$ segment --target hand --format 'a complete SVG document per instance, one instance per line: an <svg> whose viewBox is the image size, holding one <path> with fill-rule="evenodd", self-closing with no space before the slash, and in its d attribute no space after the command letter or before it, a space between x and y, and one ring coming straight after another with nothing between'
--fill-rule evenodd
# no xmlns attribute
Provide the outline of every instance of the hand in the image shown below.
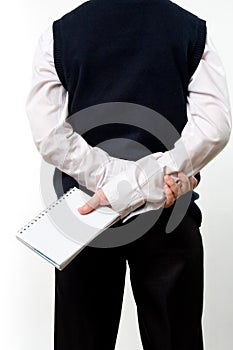
<svg viewBox="0 0 233 350"><path fill-rule="evenodd" d="M182 195L182 192L186 193L188 190L192 190L197 186L198 182L198 180L193 176L192 176L188 178L185 174L181 172L182 173L178 173L178 177L179 177L181 181L181 185L175 182L175 180L169 175L165 175L164 177L164 181L165 183L164 188L165 194L167 199L163 207L166 208L170 207L175 201L178 198ZM183 191L181 191L181 186L182 184Z"/></svg>
<svg viewBox="0 0 233 350"><path fill-rule="evenodd" d="M109 205L109 203L102 189L98 189L97 191L90 199L86 204L81 207L78 208L79 213L82 214L87 214L91 212L100 206L104 206Z"/></svg>
<svg viewBox="0 0 233 350"><path fill-rule="evenodd" d="M179 196L182 195L179 190L180 189L180 185L175 182L173 178L169 175L165 175L164 178L165 185L164 186L165 194L167 199L163 207L167 208L172 205ZM107 198L102 190L103 189L99 189L90 199L86 204L79 208L78 209L79 213L82 214L87 214L91 212L95 209L101 206L109 205ZM194 189L197 185L198 181L195 177L191 176L189 179L185 174L181 173L178 173L178 177L180 178L182 186L186 189L191 183L191 188Z"/></svg>
<svg viewBox="0 0 233 350"><path fill-rule="evenodd" d="M110 178L119 173L124 171L134 162L129 160L108 156L107 160L101 164L101 166L97 169L95 178L95 182L93 182L93 188L87 187L89 189L93 190L95 185L95 189L99 188L86 204L78 208L79 214L87 214L100 206L110 205L110 204L101 187L110 180ZM93 172L90 174L86 171L86 177L94 177ZM102 153L102 150L98 151ZM93 148L96 149L96 147ZM87 179L86 182L87 185ZM89 180L92 181L94 180Z"/></svg>

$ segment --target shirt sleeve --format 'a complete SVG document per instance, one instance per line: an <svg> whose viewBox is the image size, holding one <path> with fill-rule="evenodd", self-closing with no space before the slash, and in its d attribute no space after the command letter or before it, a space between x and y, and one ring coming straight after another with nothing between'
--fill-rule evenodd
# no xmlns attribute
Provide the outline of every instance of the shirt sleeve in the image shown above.
<svg viewBox="0 0 233 350"><path fill-rule="evenodd" d="M226 75L222 62L218 53L209 34L207 34L205 49L200 63L190 81L188 89L187 104L187 111L188 121L181 134L181 138L175 143L175 147L171 150L166 152L158 161L161 167L165 167L166 173L171 173L175 171L182 171L188 176L195 175L208 163L219 154L229 141L232 127L232 120L230 103Z"/></svg>
<svg viewBox="0 0 233 350"><path fill-rule="evenodd" d="M40 37L34 55L32 69L32 78L30 91L26 103L26 110L31 129L34 142L43 159L74 178L82 185L94 192L114 174L126 169L128 161L112 157L106 152L98 147L92 147L87 143L83 137L74 131L71 125L65 120L68 116L68 94L59 79L54 65L53 46L53 34L51 25Z"/></svg>
<svg viewBox="0 0 233 350"><path fill-rule="evenodd" d="M166 200L165 193L163 189L163 178L164 174L170 174L177 182L178 178L178 172L183 172L189 177L196 174L220 152L228 142L230 137L232 124L229 96L225 71L221 60L208 32L207 34L205 48L200 62L190 81L188 88L187 105L187 122L182 131L180 139L175 143L174 148L163 153L160 152L149 155L136 162L140 169L132 168L112 178L109 183L103 186L102 188L112 207L117 211L121 213L124 218L123 222L128 220L132 216L151 210L155 210L161 208L164 204ZM140 205L141 196L137 195L138 191L146 199L145 207L137 209L137 201ZM127 186L126 197L125 199L123 190L120 195L118 190L123 182L126 189ZM126 203L131 204L131 210L134 206L136 210L130 213L126 206Z"/></svg>

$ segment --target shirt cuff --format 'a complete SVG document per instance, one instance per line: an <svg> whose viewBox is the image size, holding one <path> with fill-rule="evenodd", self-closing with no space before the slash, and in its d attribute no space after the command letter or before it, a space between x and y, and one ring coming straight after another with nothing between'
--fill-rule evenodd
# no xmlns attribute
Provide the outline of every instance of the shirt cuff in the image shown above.
<svg viewBox="0 0 233 350"><path fill-rule="evenodd" d="M132 162L126 170L111 178L102 188L102 189L110 204L113 210L125 216L130 212L141 206L141 205L145 203L145 199L138 185L137 178L137 173L138 167L135 162Z"/></svg>
<svg viewBox="0 0 233 350"><path fill-rule="evenodd" d="M152 205L154 210L158 209L163 205L166 200L166 198L163 187L164 185L164 170L156 160L164 154L161 151L142 158L135 162L132 162L126 170L114 177L102 187L102 189L108 200L113 210L117 211L124 218L128 213L133 211L138 208L147 201L153 203Z"/></svg>
<svg viewBox="0 0 233 350"><path fill-rule="evenodd" d="M176 164L170 152L171 151L166 151L166 153L165 151L161 157L157 159L157 161L160 167L164 169L164 174L168 174L175 177L172 178L177 179L178 179L178 169Z"/></svg>

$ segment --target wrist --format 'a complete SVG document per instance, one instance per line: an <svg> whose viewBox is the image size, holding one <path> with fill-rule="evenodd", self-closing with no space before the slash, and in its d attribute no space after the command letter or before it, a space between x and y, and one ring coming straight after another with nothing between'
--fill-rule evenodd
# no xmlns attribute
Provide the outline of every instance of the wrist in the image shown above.
<svg viewBox="0 0 233 350"><path fill-rule="evenodd" d="M85 156L80 163L78 167L78 171L76 179L80 184L85 186L88 189L94 192L96 192L98 182L101 182L101 180L105 175L106 164L108 164L111 160L109 154L100 148L96 147L90 147Z"/></svg>
<svg viewBox="0 0 233 350"><path fill-rule="evenodd" d="M156 152L158 153L151 154L147 156L142 158L136 162L140 170L138 174L138 185L146 202L152 202L155 209L159 209L164 202L166 198L165 193L163 188L164 184L164 168L159 165L158 160L163 154L162 152Z"/></svg>
<svg viewBox="0 0 233 350"><path fill-rule="evenodd" d="M135 162L130 162L126 170L111 178L107 183L102 186L102 189L108 200L112 208L119 213L123 213L126 209L130 212L145 203L144 197L138 185L136 173L138 167Z"/></svg>

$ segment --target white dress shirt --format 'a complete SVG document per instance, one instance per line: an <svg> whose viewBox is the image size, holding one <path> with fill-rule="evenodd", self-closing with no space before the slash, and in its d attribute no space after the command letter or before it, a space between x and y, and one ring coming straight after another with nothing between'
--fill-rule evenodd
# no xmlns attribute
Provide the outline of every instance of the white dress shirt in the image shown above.
<svg viewBox="0 0 233 350"><path fill-rule="evenodd" d="M32 82L26 105L26 109L34 142L43 159L74 178L82 185L96 193L97 188L102 188L113 209L120 213L125 222L132 216L146 211L158 209L164 205L166 198L163 188L163 174L170 174L177 181L177 172L182 172L189 176L196 174L224 148L230 137L232 122L228 90L224 68L218 54L208 33L204 53L198 66L189 83L187 102L187 114L188 120L182 132L180 139L175 143L174 148L163 153L159 152L147 156L136 162L124 160L112 157L102 149L90 146L72 127L66 120L68 116L68 94L59 80L54 64L53 49L53 38L52 25L39 38L33 61ZM130 185L123 188L119 196L119 186L122 182ZM144 207L137 210L144 202ZM180 190L180 195L184 193Z"/></svg>

